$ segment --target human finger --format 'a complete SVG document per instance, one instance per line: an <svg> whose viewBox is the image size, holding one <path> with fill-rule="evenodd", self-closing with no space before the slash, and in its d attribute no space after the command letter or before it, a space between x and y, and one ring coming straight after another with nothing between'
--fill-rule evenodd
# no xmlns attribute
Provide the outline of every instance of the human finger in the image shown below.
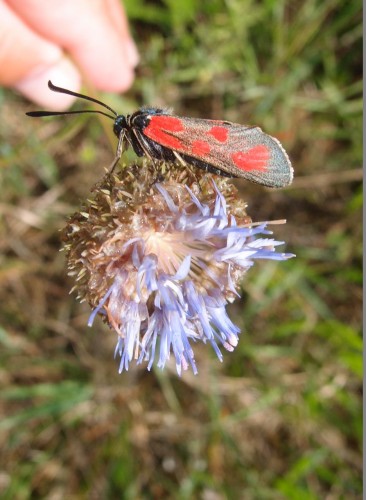
<svg viewBox="0 0 366 500"><path fill-rule="evenodd" d="M71 62L64 58L61 49L55 44L46 40L33 31L24 23L18 17L4 2L0 2L0 85L14 87L31 100L43 106L51 107L56 110L68 108L74 99L69 96L61 96L53 98L45 85L48 79L55 79L63 85L76 89L80 88L80 77L78 72Z"/></svg>
<svg viewBox="0 0 366 500"><path fill-rule="evenodd" d="M113 0L50 0L7 0L9 4L26 22L34 31L64 48L69 52L85 77L91 81L97 88L109 91L126 91L132 83L134 76L134 67L137 61L137 52L128 30L126 19L120 3Z"/></svg>

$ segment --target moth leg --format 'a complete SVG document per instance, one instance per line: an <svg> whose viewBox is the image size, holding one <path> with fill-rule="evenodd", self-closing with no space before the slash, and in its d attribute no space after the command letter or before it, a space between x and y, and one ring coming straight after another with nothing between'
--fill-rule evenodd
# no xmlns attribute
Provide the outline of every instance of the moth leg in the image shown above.
<svg viewBox="0 0 366 500"><path fill-rule="evenodd" d="M155 151L152 147L152 146L138 130L134 129L132 129L139 146L141 149L143 153L153 164L156 169L157 165L157 162L162 161L163 159L157 157L157 151Z"/></svg>
<svg viewBox="0 0 366 500"><path fill-rule="evenodd" d="M148 146L148 143L144 140L143 135L139 133L136 129L132 129L132 133L133 132L138 145L141 151L137 152L135 148L134 148L136 153L137 153L139 157L144 155L152 161L153 161L153 157L150 153Z"/></svg>
<svg viewBox="0 0 366 500"><path fill-rule="evenodd" d="M125 138L125 132L123 129L120 134L118 141L118 143L115 156L113 161L109 168L110 175L111 174L112 174L122 155L123 151L123 146Z"/></svg>
<svg viewBox="0 0 366 500"><path fill-rule="evenodd" d="M174 155L179 162L180 162L182 166L186 166L187 164L187 162L183 159L179 153L173 150Z"/></svg>

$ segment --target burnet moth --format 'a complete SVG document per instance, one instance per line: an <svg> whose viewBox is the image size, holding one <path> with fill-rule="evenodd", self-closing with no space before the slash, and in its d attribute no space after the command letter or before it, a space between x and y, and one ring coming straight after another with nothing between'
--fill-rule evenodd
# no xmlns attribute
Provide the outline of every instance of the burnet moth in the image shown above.
<svg viewBox="0 0 366 500"><path fill-rule="evenodd" d="M96 110L69 111L65 112L37 111L25 113L29 116L34 117L88 113L100 113L114 120L113 130L118 139L118 144L111 170L116 166L126 148L130 145L139 157L145 156L153 160L179 163L183 165L188 164L222 176L242 178L269 187L284 187L292 182L293 170L287 154L279 141L263 132L259 127L240 125L226 121L201 119L175 116L163 109L144 107L129 115L119 115L110 107L97 99L56 86L50 80L47 85L53 91L70 95L96 103L109 110L113 115Z"/></svg>

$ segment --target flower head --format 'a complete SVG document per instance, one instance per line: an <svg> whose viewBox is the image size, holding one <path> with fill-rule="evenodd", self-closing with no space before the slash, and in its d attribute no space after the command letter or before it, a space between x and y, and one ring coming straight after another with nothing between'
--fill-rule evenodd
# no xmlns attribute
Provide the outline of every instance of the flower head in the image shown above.
<svg viewBox="0 0 366 500"><path fill-rule="evenodd" d="M197 370L192 343L199 341L211 344L219 359L223 360L220 346L232 352L238 342L239 328L230 320L225 307L237 297L240 280L256 259L285 260L293 255L274 251L280 243L267 236L272 233L265 228L266 224L253 226L245 210L245 205L238 197L235 187L224 178L213 176L197 169L181 169L165 164L158 167L146 160L142 166L135 165L112 175L107 174L94 190L93 195L81 211L72 216L64 232L65 247L68 259L69 274L76 277L75 288L80 299L87 300L93 308L89 321L90 327L98 313L117 334L116 354L121 358L119 371L127 370L131 361L135 359L139 363L146 361L150 370L155 360L158 367L163 368L173 352L178 374L189 367L197 374Z"/></svg>

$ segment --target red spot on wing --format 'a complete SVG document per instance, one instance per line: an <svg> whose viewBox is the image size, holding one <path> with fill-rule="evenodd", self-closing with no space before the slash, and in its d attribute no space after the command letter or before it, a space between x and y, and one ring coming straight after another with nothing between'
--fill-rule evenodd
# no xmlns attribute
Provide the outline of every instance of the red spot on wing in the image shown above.
<svg viewBox="0 0 366 500"><path fill-rule="evenodd" d="M268 161L270 157L270 153L268 148L264 145L259 145L252 148L245 152L240 151L232 154L231 156L234 163L239 169L246 171L256 170L265 171L267 168Z"/></svg>
<svg viewBox="0 0 366 500"><path fill-rule="evenodd" d="M148 127L151 127L161 129L172 132L179 132L185 130L181 120L176 117L164 115L157 115L151 117Z"/></svg>
<svg viewBox="0 0 366 500"><path fill-rule="evenodd" d="M161 145L171 149L182 149L183 145L181 141L177 138L170 135L163 130L155 129L148 129L148 127L144 129L144 134L151 139Z"/></svg>
<svg viewBox="0 0 366 500"><path fill-rule="evenodd" d="M224 127L217 126L213 126L207 133L211 135L218 141L223 143L227 141L228 135L228 129Z"/></svg>
<svg viewBox="0 0 366 500"><path fill-rule="evenodd" d="M205 141L197 140L192 143L192 154L199 156L203 156L207 155L210 151L210 145Z"/></svg>
<svg viewBox="0 0 366 500"><path fill-rule="evenodd" d="M158 116L151 116L148 126L144 128L143 133L149 138L163 146L173 149L181 149L183 146L182 142L177 138L171 135L170 136L170 132L176 133L182 131L184 128L181 120L175 117L169 116L162 115Z"/></svg>

